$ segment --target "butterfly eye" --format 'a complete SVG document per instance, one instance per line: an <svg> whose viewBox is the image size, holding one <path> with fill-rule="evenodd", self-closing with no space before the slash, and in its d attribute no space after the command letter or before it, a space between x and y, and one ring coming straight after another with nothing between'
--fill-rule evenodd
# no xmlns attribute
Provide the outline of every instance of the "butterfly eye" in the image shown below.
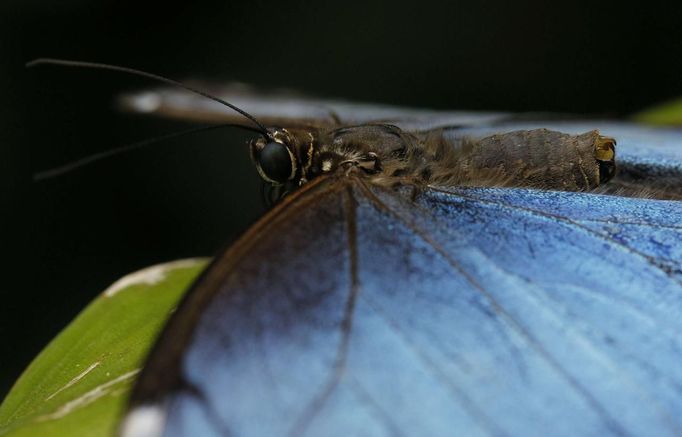
<svg viewBox="0 0 682 437"><path fill-rule="evenodd" d="M293 179L296 173L296 161L294 156L287 146L279 142L271 141L256 152L255 157L257 168L262 177L269 182L281 184Z"/></svg>

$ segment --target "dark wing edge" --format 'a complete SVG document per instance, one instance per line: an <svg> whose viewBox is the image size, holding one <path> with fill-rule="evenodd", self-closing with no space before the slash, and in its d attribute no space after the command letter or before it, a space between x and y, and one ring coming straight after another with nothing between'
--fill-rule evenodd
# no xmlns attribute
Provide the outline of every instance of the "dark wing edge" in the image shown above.
<svg viewBox="0 0 682 437"><path fill-rule="evenodd" d="M174 391L193 390L183 379L181 373L182 357L194 334L195 328L205 309L212 301L226 275L233 271L238 260L263 238L277 229L277 225L294 213L296 208L305 207L327 192L325 188L335 183L328 178L323 177L315 180L285 199L261 218L242 235L236 242L225 249L212 261L189 289L170 318L150 352L131 393L127 417L119 429L119 435L159 435L162 431L166 418L164 412L167 396ZM332 192L339 189L331 187Z"/></svg>

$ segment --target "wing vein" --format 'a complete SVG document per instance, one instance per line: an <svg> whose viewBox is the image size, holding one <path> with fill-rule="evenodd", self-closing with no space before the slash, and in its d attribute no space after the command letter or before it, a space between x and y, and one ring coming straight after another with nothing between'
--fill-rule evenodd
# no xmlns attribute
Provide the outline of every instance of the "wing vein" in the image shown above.
<svg viewBox="0 0 682 437"><path fill-rule="evenodd" d="M592 353L599 357L608 366L610 371L618 374L622 384L627 384L634 389L636 389L641 401L654 403L657 410L671 428L678 432L680 431L679 427L675 425L670 415L661 405L658 398L653 395L650 390L642 386L615 357L603 352L598 343L579 329L572 326L568 326L565 332L574 334L579 341L587 345L592 349ZM536 291L536 287L530 285L527 289L527 298L548 313L560 318L560 314L555 307L544 300L540 294ZM501 267L496 266L497 270L508 276L523 280L525 279L517 273ZM666 375L662 373L660 377L664 379L669 383L677 387L677 383ZM645 363L640 359L636 357L629 357L642 368ZM595 334L601 334L605 336L607 334L602 330L592 327ZM580 288L583 291L589 292L590 290ZM669 339L673 341L676 339Z"/></svg>
<svg viewBox="0 0 682 437"><path fill-rule="evenodd" d="M682 286L682 281L674 277L671 269L665 266L654 257L642 252L614 239L610 236L594 230L578 222L567 217L556 214L549 213L530 208L514 205L500 201L494 201L482 199L467 195L460 192L456 193L430 186L429 189L437 192L460 197L476 203L485 203L499 206L503 208L525 212L531 215L543 217L547 219L569 224L578 228L589 234L593 235L615 246L619 247L632 254L641 258L658 270L662 272L672 280Z"/></svg>
<svg viewBox="0 0 682 437"><path fill-rule="evenodd" d="M370 409L374 411L379 418L384 424L385 428L394 436L403 436L405 435L400 429L398 425L392 419L389 413L386 412L381 406L362 385L357 379L351 376L349 378L351 382L351 388L358 398Z"/></svg>
<svg viewBox="0 0 682 437"><path fill-rule="evenodd" d="M610 296L616 301L625 306L648 321L653 321L654 319L649 315L645 313L638 307L628 300L623 298L618 299L614 296ZM434 218L434 223L439 225L439 226L446 234L452 235L452 231L446 226L442 226L438 220ZM413 207L417 208L421 211L428 214L427 210L423 207L415 203ZM438 192L454 196L459 196L459 193L452 193L441 190L436 190ZM593 293L591 294L593 298L603 298L603 296ZM526 279L517 273L513 274L519 278ZM661 320L655 320L657 324L665 323ZM675 325L669 325L674 329L675 329ZM444 201L439 198L440 203ZM498 203L490 201L495 205ZM585 291L593 291L591 290L585 289ZM625 224L621 222L617 222L620 224ZM508 269L503 271L508 272ZM477 199L471 199L475 201Z"/></svg>
<svg viewBox="0 0 682 437"><path fill-rule="evenodd" d="M630 225L661 229L682 230L682 226L676 225L663 224L655 223L654 224L645 222L637 221L618 221L617 224L622 225ZM595 223L604 223L608 224L613 223L613 220L601 219L584 219L580 222Z"/></svg>
<svg viewBox="0 0 682 437"><path fill-rule="evenodd" d="M505 319L533 348L537 350L540 356L567 381L570 386L578 393L595 409L606 425L618 435L630 435L609 413L601 402L597 399L570 374L544 347L520 322L499 303L492 294L488 291L474 278L454 259L450 256L448 252L415 223L407 220L375 195L361 178L356 178L361 188L368 198L372 200L377 207L395 218L406 226L421 239L435 250L447 261L449 265L461 274L471 286L489 301L497 313Z"/></svg>
<svg viewBox="0 0 682 437"><path fill-rule="evenodd" d="M506 435L477 405L461 390L455 385L442 369L431 359L422 352L409 338L396 322L386 314L385 310L369 297L365 295L363 299L374 312L380 316L396 335L408 348L430 371L435 378L444 382L454 401L462 405L467 414L484 428L486 428L493 435Z"/></svg>
<svg viewBox="0 0 682 437"><path fill-rule="evenodd" d="M357 228L356 213L357 205L350 187L347 188L344 198L344 209L346 217L347 234L348 238L347 243L349 250L350 272L350 288L344 311L344 315L341 325L342 334L331 374L321 390L309 403L294 423L288 435L293 436L302 436L338 386L344 375L345 371L356 303L360 288L358 272Z"/></svg>

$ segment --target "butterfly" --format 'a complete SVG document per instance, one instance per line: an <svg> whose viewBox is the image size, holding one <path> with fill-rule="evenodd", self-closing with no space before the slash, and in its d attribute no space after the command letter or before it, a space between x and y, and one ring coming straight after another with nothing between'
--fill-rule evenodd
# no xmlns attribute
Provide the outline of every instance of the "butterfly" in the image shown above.
<svg viewBox="0 0 682 437"><path fill-rule="evenodd" d="M682 434L682 318L682 202L682 142L679 130L656 130L615 122L534 122L503 114L469 114L394 109L218 90L244 114L232 115L210 103L169 89L125 97L122 104L139 111L248 125L260 135L248 144L257 171L272 188L274 207L210 265L185 296L155 345L136 385L121 430L123 435L650 435ZM618 139L618 174L614 177L614 138Z"/></svg>

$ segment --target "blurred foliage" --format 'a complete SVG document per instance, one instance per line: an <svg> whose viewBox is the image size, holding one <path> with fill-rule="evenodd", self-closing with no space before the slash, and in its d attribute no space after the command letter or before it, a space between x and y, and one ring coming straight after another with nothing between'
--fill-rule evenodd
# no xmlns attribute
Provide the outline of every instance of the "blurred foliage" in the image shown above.
<svg viewBox="0 0 682 437"><path fill-rule="evenodd" d="M636 121L647 124L666 126L682 126L682 97L677 99L672 100L653 106L635 114L633 117Z"/></svg>

